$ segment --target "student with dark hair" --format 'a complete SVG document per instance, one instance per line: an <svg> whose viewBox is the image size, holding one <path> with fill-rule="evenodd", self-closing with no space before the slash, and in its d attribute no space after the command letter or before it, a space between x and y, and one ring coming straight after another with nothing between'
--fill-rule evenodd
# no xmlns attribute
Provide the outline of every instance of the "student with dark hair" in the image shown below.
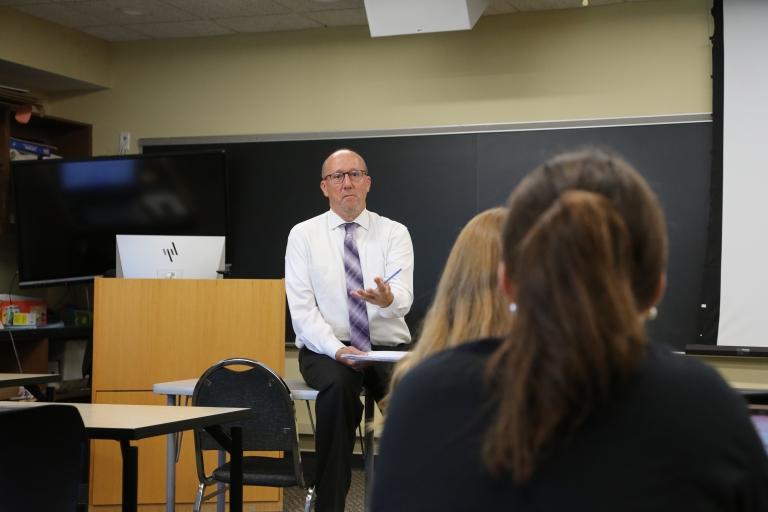
<svg viewBox="0 0 768 512"><path fill-rule="evenodd" d="M375 512L508 510L515 511L768 511L768 458L747 414L745 403L711 368L695 360L678 356L646 339L644 323L653 316L664 289L667 242L663 215L655 196L641 176L621 159L594 150L560 156L531 172L511 194L502 239L503 258L498 277L513 314L510 336L467 343L434 355L407 373L392 395L375 476L372 507Z"/></svg>

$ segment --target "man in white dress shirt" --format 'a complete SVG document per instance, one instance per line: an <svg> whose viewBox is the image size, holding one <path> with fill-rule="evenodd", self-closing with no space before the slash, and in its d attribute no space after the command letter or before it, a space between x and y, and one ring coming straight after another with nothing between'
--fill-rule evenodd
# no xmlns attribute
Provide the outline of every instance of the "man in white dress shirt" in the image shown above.
<svg viewBox="0 0 768 512"><path fill-rule="evenodd" d="M316 511L321 512L342 512L351 478L351 461L356 429L362 418L362 405L359 398L362 386L377 400L385 395L390 365L382 364L367 365L343 358L342 354L362 354L370 350L384 349L391 350L410 342L410 334L404 318L413 303L413 248L409 233L403 225L367 210L365 200L372 184L366 165L360 154L342 148L330 155L322 165L320 188L330 204L329 211L294 226L288 237L285 261L286 292L299 354L300 371L308 384L319 390L316 406L317 418L317 496ZM398 272L388 283L384 279Z"/></svg>

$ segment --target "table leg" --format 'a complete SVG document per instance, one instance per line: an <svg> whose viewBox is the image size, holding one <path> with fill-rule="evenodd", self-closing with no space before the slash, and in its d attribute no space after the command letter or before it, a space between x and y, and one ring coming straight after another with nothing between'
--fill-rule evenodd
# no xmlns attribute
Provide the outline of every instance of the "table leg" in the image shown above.
<svg viewBox="0 0 768 512"><path fill-rule="evenodd" d="M217 482L217 495L216 512L225 512L225 489L226 485L222 482ZM226 450L220 449L218 452L218 458L217 467L223 466L226 462Z"/></svg>
<svg viewBox="0 0 768 512"><path fill-rule="evenodd" d="M373 398L372 393L366 392L364 402L365 451L364 470L365 474L364 493L364 507L366 511L370 509L369 502L371 498L370 494L374 473L374 438L373 425L375 401Z"/></svg>
<svg viewBox="0 0 768 512"><path fill-rule="evenodd" d="M122 464L122 508L123 512L137 512L137 507L138 466L138 447L131 445L129 441L125 440L121 440Z"/></svg>
<svg viewBox="0 0 768 512"><path fill-rule="evenodd" d="M230 489L230 512L242 512L243 506L243 493L242 484L243 480L242 469L242 427L232 426L229 437L219 425L205 427L205 429L217 442L229 452L230 456L230 470L231 474Z"/></svg>
<svg viewBox="0 0 768 512"><path fill-rule="evenodd" d="M231 481L230 486L230 512L242 512L243 504L243 476L242 459L243 455L242 450L242 427L231 427L232 447L230 453Z"/></svg>
<svg viewBox="0 0 768 512"><path fill-rule="evenodd" d="M175 482L176 478L175 469L176 452L177 446L176 440L177 436L174 432L166 435L166 512L175 512ZM176 405L176 395L167 395L167 405L172 406Z"/></svg>

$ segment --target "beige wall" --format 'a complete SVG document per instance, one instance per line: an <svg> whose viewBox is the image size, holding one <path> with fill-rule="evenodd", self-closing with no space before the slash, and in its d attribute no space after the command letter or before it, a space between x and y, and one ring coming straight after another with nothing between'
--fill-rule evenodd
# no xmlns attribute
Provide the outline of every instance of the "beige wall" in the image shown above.
<svg viewBox="0 0 768 512"><path fill-rule="evenodd" d="M702 112L711 111L711 73L709 1L705 0L668 0L618 4L600 7L483 17L472 31L371 39L365 26L178 40L147 41L115 44L112 50L112 89L50 102L53 114L94 123L95 154L116 153L119 131L130 131L133 138L328 131L516 122L521 121L613 117Z"/></svg>
<svg viewBox="0 0 768 512"><path fill-rule="evenodd" d="M694 356L711 365L716 368L726 381L727 381L734 387L742 389L755 389L768 390L768 358L764 357L722 356Z"/></svg>
<svg viewBox="0 0 768 512"><path fill-rule="evenodd" d="M106 42L81 32L35 18L11 9L0 7L0 59L99 86L107 87L111 85L111 66L110 45Z"/></svg>

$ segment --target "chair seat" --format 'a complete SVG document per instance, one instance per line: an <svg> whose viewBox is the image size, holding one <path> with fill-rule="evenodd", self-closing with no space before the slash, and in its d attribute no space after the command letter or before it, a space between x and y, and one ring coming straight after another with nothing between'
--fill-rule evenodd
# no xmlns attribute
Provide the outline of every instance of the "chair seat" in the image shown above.
<svg viewBox="0 0 768 512"><path fill-rule="evenodd" d="M252 485L276 487L287 487L299 485L296 479L292 460L288 458L278 458L254 456L245 456L243 459L243 485ZM227 483L230 483L230 463L228 462L213 471L213 479Z"/></svg>

